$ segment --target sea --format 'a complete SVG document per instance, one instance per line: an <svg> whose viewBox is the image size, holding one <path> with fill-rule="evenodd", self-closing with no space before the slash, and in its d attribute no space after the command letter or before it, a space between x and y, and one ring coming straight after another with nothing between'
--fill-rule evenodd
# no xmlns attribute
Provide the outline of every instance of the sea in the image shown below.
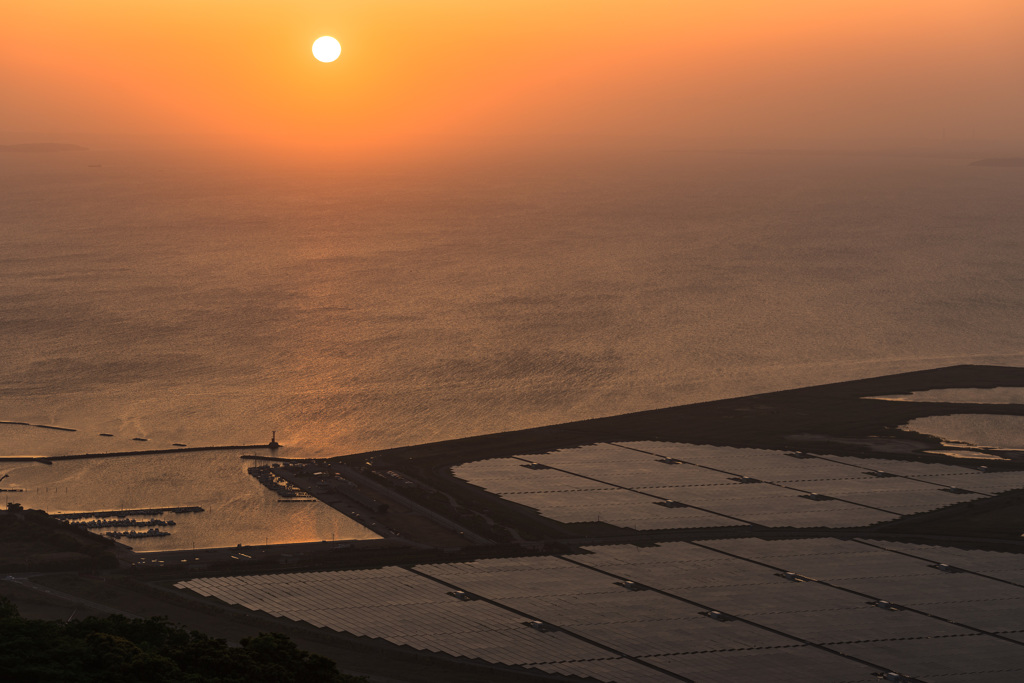
<svg viewBox="0 0 1024 683"><path fill-rule="evenodd" d="M189 446L266 443L275 430L284 457L327 457L959 363L1024 365L1024 169L971 166L968 158L930 156L657 152L648 154L399 164L350 162L343 158L308 162L96 150L80 152L0 155L0 421L29 424L0 424L0 455L44 455ZM117 458L129 481L146 476L145 458ZM76 468L111 466L76 460Z"/></svg>

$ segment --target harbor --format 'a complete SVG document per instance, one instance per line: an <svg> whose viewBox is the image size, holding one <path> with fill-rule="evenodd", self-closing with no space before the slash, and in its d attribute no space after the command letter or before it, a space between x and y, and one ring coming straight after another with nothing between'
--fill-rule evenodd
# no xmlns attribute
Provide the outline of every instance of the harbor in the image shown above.
<svg viewBox="0 0 1024 683"><path fill-rule="evenodd" d="M27 509L41 509L68 523L100 535L119 534L116 540L139 551L169 551L257 545L373 539L379 534L279 478L268 476L270 468L259 462L258 453L272 454L277 447L266 445L177 450L150 457L55 458L47 468L33 462L0 461L3 487L18 490L1 494L0 502L16 503ZM265 483L250 474L248 470L255 465ZM279 501L303 504L279 505Z"/></svg>
<svg viewBox="0 0 1024 683"><path fill-rule="evenodd" d="M118 540L124 538L131 539L158 538L170 536L172 532L166 527L177 527L177 522L173 519L159 519L151 515L178 514L192 514L206 512L201 506L182 506L180 507L128 509L69 513L56 513L51 516L68 524L96 533L102 533L106 536ZM138 519L134 518L149 515L150 519ZM106 529L115 529L112 531L102 531ZM141 532L136 529L146 529Z"/></svg>

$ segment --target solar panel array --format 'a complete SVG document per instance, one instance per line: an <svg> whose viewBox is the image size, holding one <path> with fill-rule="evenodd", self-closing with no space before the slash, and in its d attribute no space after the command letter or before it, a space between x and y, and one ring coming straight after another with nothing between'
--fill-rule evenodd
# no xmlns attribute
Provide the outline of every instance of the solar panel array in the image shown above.
<svg viewBox="0 0 1024 683"><path fill-rule="evenodd" d="M646 441L587 446L539 455L484 460L453 467L454 475L509 500L535 510L541 515L564 523L599 522L640 530L757 525L771 527L853 527L891 520L903 515L923 512L1024 486L1024 472L988 472L969 467L881 459L815 455L774 451Z"/></svg>
<svg viewBox="0 0 1024 683"><path fill-rule="evenodd" d="M762 681L870 682L889 670L932 683L1006 683L1024 680L1024 563L1021 555L872 541L831 539L767 540L750 538L662 544L654 547L619 545L590 547L587 553L553 557L532 557L368 570L192 579L176 586L275 616L423 650L611 682Z"/></svg>

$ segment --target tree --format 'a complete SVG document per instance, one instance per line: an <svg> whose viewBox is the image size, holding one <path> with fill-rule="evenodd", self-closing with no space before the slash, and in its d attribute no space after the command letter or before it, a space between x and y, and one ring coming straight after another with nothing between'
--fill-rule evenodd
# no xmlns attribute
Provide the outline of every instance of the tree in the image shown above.
<svg viewBox="0 0 1024 683"><path fill-rule="evenodd" d="M306 683L366 683L366 679L339 674L333 661L298 649L287 637L279 634L263 634L242 640L242 647L229 647L225 641L169 624L164 618L130 619L117 615L101 618L91 617L70 622L21 619L11 601L0 596L0 680L12 683L46 681L74 681L78 683Z"/></svg>

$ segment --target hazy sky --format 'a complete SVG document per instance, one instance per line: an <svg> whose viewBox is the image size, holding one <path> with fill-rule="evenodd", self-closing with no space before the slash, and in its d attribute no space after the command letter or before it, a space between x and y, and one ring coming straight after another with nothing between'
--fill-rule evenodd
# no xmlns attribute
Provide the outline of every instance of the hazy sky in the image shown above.
<svg viewBox="0 0 1024 683"><path fill-rule="evenodd" d="M183 139L255 146L375 149L501 143L675 147L954 147L969 144L1018 151L1024 144L1024 4L1022 0L238 0L0 0L0 142L27 138L65 141ZM340 39L344 53L334 64L318 63L309 50L314 38L327 34Z"/></svg>

